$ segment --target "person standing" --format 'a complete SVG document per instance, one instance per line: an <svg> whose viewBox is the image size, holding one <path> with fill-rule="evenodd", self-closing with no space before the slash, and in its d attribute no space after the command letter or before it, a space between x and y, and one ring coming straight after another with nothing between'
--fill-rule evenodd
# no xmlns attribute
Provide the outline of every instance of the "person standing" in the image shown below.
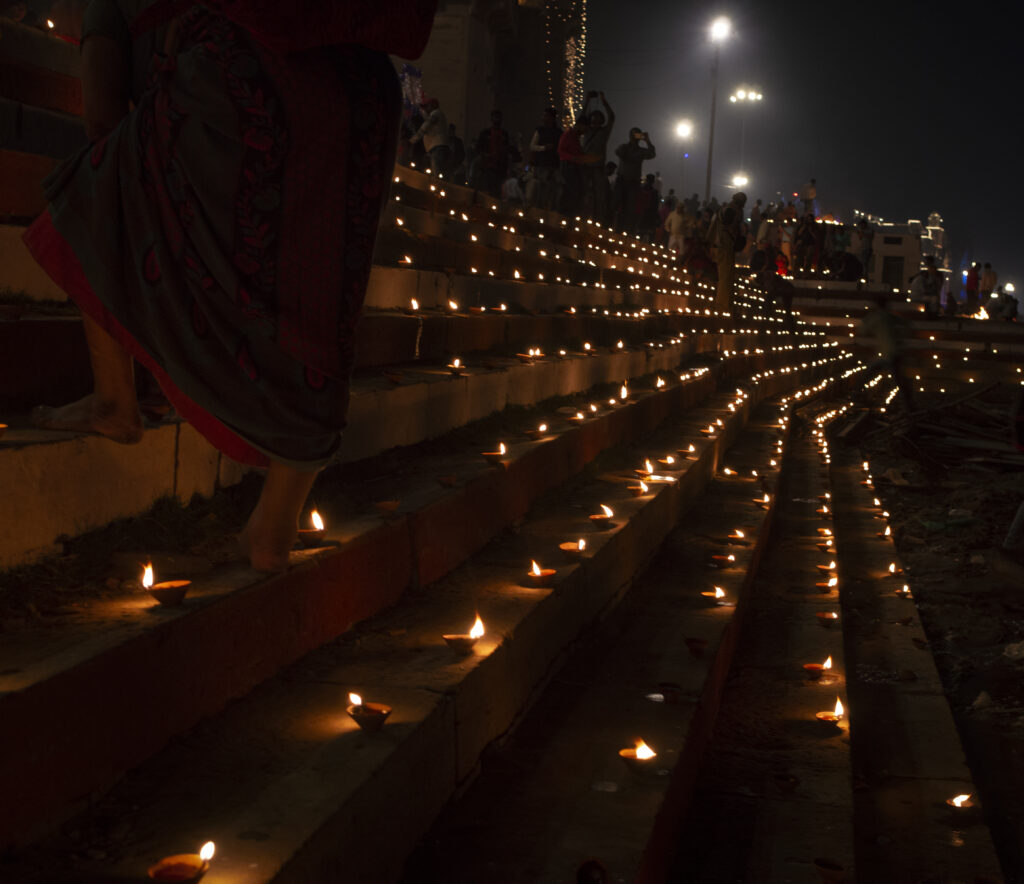
<svg viewBox="0 0 1024 884"><path fill-rule="evenodd" d="M582 167L583 151L580 138L585 125L584 118L581 116L564 130L558 144L559 172L561 180L561 191L558 202L559 211L564 215L574 216L581 211L583 190Z"/></svg>
<svg viewBox="0 0 1024 884"><path fill-rule="evenodd" d="M819 213L818 211L816 179L811 177L808 182L803 186L801 193L801 198L803 205L803 213L812 213L816 218Z"/></svg>
<svg viewBox="0 0 1024 884"><path fill-rule="evenodd" d="M686 214L682 201L677 201L676 205L666 217L664 225L668 238L668 248L678 256L683 253L686 238L692 231L694 222L693 217Z"/></svg>
<svg viewBox="0 0 1024 884"><path fill-rule="evenodd" d="M870 282L870 264L873 252L873 241L875 232L866 219L862 218L856 229L858 237L858 256L861 263L865 279Z"/></svg>
<svg viewBox="0 0 1024 884"><path fill-rule="evenodd" d="M457 135L455 124L449 124L450 165L451 169L450 178L455 184L464 184L467 176L466 163L466 153L463 139Z"/></svg>
<svg viewBox="0 0 1024 884"><path fill-rule="evenodd" d="M450 171L450 163L449 124L436 98L424 98L421 105L425 118L422 124L410 140L413 145L421 140L430 160L430 168L433 174L444 178Z"/></svg>
<svg viewBox="0 0 1024 884"><path fill-rule="evenodd" d="M515 149L511 144L509 133L502 127L503 117L501 110L494 109L490 116L491 125L480 132L475 143L475 149L479 162L479 171L483 188L494 197L501 198L503 185L508 177L510 159L518 159L518 155L512 157Z"/></svg>
<svg viewBox="0 0 1024 884"><path fill-rule="evenodd" d="M618 229L632 233L636 232L638 218L637 213L637 200L641 186L643 161L656 157L656 151L647 133L637 127L633 127L630 131L628 141L616 148L615 153L619 160L617 176L613 193L612 223Z"/></svg>
<svg viewBox="0 0 1024 884"><path fill-rule="evenodd" d="M91 144L56 168L44 185L49 207L26 231L24 241L37 262L79 306L93 373L94 393L67 406L36 408L31 419L39 427L99 434L123 444L139 443L144 432L135 390L133 358L152 371L177 412L218 449L237 462L267 469L262 492L238 543L254 569L265 571L287 570L298 518L320 469L338 453L346 417L359 320L370 274L377 225L389 193L398 141L401 91L389 53L412 59L421 55L431 31L437 0L408 0L368 6L355 17L349 5L300 0L279 4L209 0L195 5L163 0L91 0L80 32L85 129Z"/></svg>
<svg viewBox="0 0 1024 884"><path fill-rule="evenodd" d="M976 261L968 268L964 282L965 298L964 313L969 315L977 311L980 280L979 266Z"/></svg>
<svg viewBox="0 0 1024 884"><path fill-rule="evenodd" d="M559 163L558 146L563 133L556 120L556 112L554 108L546 108L543 113L540 124L535 130L530 143L530 161L532 169L532 177L527 185L526 206L537 206L546 210L554 209L557 193L557 179Z"/></svg>
<svg viewBox="0 0 1024 884"><path fill-rule="evenodd" d="M730 310L732 300L736 253L746 245L741 240L741 226L744 216L743 211L746 200L746 194L738 191L728 203L716 213L709 228L707 238L714 251L713 255L718 269L718 280L716 296L716 306L721 310Z"/></svg>
<svg viewBox="0 0 1024 884"><path fill-rule="evenodd" d="M985 306L997 286L998 278L990 263L986 262L980 275L979 286L980 305Z"/></svg>
<svg viewBox="0 0 1024 884"><path fill-rule="evenodd" d="M585 112L593 99L600 98L605 112L595 109L587 114L588 126L580 138L584 156L582 162L583 196L584 210L595 220L605 224L608 218L610 197L609 187L605 171L607 147L615 119L615 115L603 92L592 91L587 94L587 100L584 108Z"/></svg>
<svg viewBox="0 0 1024 884"><path fill-rule="evenodd" d="M914 410L914 400L912 383L903 371L904 343L907 325L906 321L895 315L888 307L886 296L879 296L862 321L862 326L865 333L874 338L878 356L869 366L870 370L886 369L890 372L901 394L905 410L909 413Z"/></svg>

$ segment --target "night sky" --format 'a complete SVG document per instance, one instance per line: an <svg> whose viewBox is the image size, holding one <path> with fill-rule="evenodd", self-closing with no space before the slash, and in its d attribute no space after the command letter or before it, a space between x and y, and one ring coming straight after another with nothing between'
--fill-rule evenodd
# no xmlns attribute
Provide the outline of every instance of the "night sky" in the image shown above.
<svg viewBox="0 0 1024 884"><path fill-rule="evenodd" d="M903 2L736 2L724 5L666 0L589 0L586 88L603 89L618 117L612 143L620 144L633 124L649 131L659 154L644 171L660 171L667 186L693 193L704 194L711 85L708 23L720 13L732 18L733 35L721 48L712 194L721 199L731 192L725 185L740 168L741 115L746 114L744 162L749 200L789 198L811 177L816 178L821 209L847 221L855 208L899 223L939 211L951 242L951 267L958 269L963 259L991 262L1001 282L1024 283L1023 224L1017 212L1021 194L1024 85L1012 64L1024 50L1009 17L1011 5L986 2L953 6ZM745 84L765 94L760 104L729 104L729 94ZM686 146L674 133L677 119L691 118L696 132Z"/></svg>

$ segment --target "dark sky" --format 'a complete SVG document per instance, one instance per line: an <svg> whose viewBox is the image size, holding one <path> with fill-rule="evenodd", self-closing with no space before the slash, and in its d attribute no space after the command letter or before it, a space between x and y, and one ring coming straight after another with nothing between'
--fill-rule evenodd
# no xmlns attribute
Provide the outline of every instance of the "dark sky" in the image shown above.
<svg viewBox="0 0 1024 884"><path fill-rule="evenodd" d="M730 192L723 186L740 167L741 115L746 114L744 161L749 199L771 200L798 190L811 176L817 179L821 207L848 219L854 207L894 221L925 220L932 210L942 214L952 246L951 265L958 268L965 252L971 260L990 261L1003 282L1024 283L1024 227L1016 213L1021 194L1024 87L1016 62L1024 47L1010 17L1013 4L987 2L952 5L900 1L860 2L739 0L725 5L669 0L589 0L586 88L603 89L618 116L613 142L620 144L633 124L649 131L659 153L645 171L660 170L667 185L690 192L704 193L711 84L707 24L718 14L730 15L735 32L721 50L712 193L721 198ZM686 116L697 125L687 160L680 159L685 146L674 134L675 122ZM746 84L765 94L759 105L729 104L728 94Z"/></svg>

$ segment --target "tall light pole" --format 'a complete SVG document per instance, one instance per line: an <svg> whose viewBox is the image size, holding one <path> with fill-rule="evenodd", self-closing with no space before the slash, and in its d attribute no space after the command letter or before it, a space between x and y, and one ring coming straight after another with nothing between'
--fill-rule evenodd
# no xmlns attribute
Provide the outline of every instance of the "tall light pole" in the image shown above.
<svg viewBox="0 0 1024 884"><path fill-rule="evenodd" d="M730 103L760 102L763 98L763 94L755 90L744 88L740 88L729 96ZM740 167L744 168L744 157L746 113L744 113L741 119L740 162Z"/></svg>
<svg viewBox="0 0 1024 884"><path fill-rule="evenodd" d="M712 93L709 132L705 198L706 203L710 198L714 136L717 95L717 82L720 44L731 34L731 21L726 17L722 16L714 20L710 27L710 38L714 47L712 66Z"/></svg>
<svg viewBox="0 0 1024 884"><path fill-rule="evenodd" d="M692 137L694 128L692 123L689 119L679 120L676 126L676 134L683 142L687 141ZM680 199L686 196L683 185L685 178L685 160L689 155L684 148L683 159L681 166L679 189Z"/></svg>

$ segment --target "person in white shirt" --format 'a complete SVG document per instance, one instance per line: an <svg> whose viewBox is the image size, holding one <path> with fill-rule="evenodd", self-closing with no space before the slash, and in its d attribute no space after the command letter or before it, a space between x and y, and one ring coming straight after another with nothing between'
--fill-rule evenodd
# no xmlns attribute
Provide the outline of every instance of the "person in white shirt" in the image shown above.
<svg viewBox="0 0 1024 884"><path fill-rule="evenodd" d="M436 98L425 98L420 105L427 117L419 129L409 140L414 143L421 140L430 158L431 171L436 175L443 176L449 172L450 151L448 122Z"/></svg>

